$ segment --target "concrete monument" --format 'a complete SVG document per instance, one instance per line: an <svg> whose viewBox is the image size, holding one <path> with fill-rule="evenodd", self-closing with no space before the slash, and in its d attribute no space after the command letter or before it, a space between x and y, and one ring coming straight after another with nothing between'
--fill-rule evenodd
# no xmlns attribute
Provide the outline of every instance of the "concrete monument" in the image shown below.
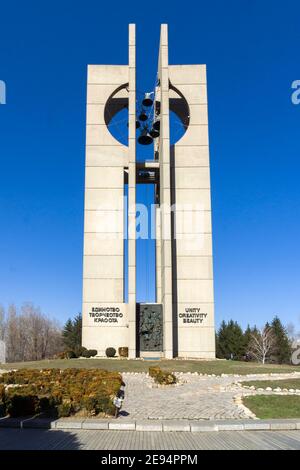
<svg viewBox="0 0 300 470"><path fill-rule="evenodd" d="M154 92L146 94L137 114L135 48L135 24L129 26L129 65L88 65L86 143L83 291L83 346L97 350L99 356L104 356L107 347L128 347L130 358L142 356L157 357L215 358L215 350L211 209L206 78L206 65L169 65L167 24L161 26L157 81ZM156 304L136 304L136 183L153 184L155 188L156 214ZM128 108L128 146L116 139L109 130L110 124L117 114ZM170 141L170 113L175 113L184 128L184 135L175 143ZM153 143L153 160L141 162L136 161L136 145ZM128 276L128 302L124 302L124 271ZM127 264L125 268L124 240L127 236L128 242ZM124 198L124 186L128 186L128 199ZM145 117L149 104L152 111Z"/></svg>

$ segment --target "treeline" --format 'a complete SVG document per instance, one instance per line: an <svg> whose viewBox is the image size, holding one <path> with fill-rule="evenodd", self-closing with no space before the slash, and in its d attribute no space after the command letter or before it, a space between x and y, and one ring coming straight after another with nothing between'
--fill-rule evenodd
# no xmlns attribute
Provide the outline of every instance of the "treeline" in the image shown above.
<svg viewBox="0 0 300 470"><path fill-rule="evenodd" d="M252 327L248 326L244 332L238 323L232 320L226 323L225 321L222 322L219 329L216 334L216 354L218 358L238 360L251 360L263 363L269 362L270 363L287 364L291 362L292 346L292 339L289 338L287 330L281 322L279 318L275 316L271 323L266 323L264 327L259 330L256 326Z"/></svg>
<svg viewBox="0 0 300 470"><path fill-rule="evenodd" d="M81 345L82 321L81 313L75 316L73 320L69 319L62 329L57 321L50 318L41 312L40 308L36 307L31 303L26 303L19 310L14 305L10 305L7 312L0 305L0 339L6 343L6 362L14 362L31 361L63 357L69 358L82 356L91 357L98 352L93 350L87 350ZM270 323L266 323L264 327L260 329L248 326L244 332L238 323L232 320L228 322L223 321L216 333L216 352L217 358L226 359L254 361L263 363L267 362L282 364L291 362L292 348L292 338L289 337L288 332L277 316Z"/></svg>
<svg viewBox="0 0 300 470"><path fill-rule="evenodd" d="M40 308L36 307L31 303L26 303L18 310L14 305L10 305L6 312L0 305L0 340L4 341L6 345L6 362L33 361L51 358L63 350L63 345L61 328L57 321L50 318L41 312Z"/></svg>

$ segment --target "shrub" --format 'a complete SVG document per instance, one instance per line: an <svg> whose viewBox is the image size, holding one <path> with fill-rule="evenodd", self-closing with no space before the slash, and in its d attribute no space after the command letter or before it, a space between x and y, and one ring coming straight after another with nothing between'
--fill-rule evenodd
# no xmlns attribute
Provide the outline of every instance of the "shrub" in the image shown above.
<svg viewBox="0 0 300 470"><path fill-rule="evenodd" d="M1 403L0 401L0 417L4 417L5 416L6 410L4 403Z"/></svg>
<svg viewBox="0 0 300 470"><path fill-rule="evenodd" d="M74 350L75 353L77 357L85 357L84 355L87 350L88 349L82 346Z"/></svg>
<svg viewBox="0 0 300 470"><path fill-rule="evenodd" d="M155 378L154 380L158 383L164 385L169 385L174 384L178 381L177 380L174 374L171 373L166 371L161 371Z"/></svg>
<svg viewBox="0 0 300 470"><path fill-rule="evenodd" d="M128 347L122 347L118 348L118 353L120 357L128 357Z"/></svg>
<svg viewBox="0 0 300 470"><path fill-rule="evenodd" d="M57 355L57 358L62 359L71 359L81 357L85 357L84 355L87 350L85 347L79 347L73 350L72 349L66 350L62 352Z"/></svg>
<svg viewBox="0 0 300 470"><path fill-rule="evenodd" d="M5 388L3 384L0 384L0 402L1 404L4 400L5 394Z"/></svg>
<svg viewBox="0 0 300 470"><path fill-rule="evenodd" d="M22 389L15 389L15 391L8 396L5 400L5 404L7 413L12 417L25 416L35 415L38 411L38 403L39 401L37 395L34 395L29 392L23 392Z"/></svg>
<svg viewBox="0 0 300 470"><path fill-rule="evenodd" d="M58 408L60 401L61 403L61 399L55 399L55 397L44 396L40 396L42 397L39 397L39 402L37 407L37 411L46 415L47 416L57 416L57 406Z"/></svg>
<svg viewBox="0 0 300 470"><path fill-rule="evenodd" d="M97 403L97 399L95 395L87 395L89 396L84 396L82 399L82 405L85 410L91 415L96 415L98 412Z"/></svg>
<svg viewBox="0 0 300 470"><path fill-rule="evenodd" d="M122 379L119 373L98 369L73 369L62 370L58 369L34 370L23 369L3 374L1 378L0 391L0 409L2 399L2 414L5 412L12 416L33 415L37 413L42 413L49 416L62 417L73 415L79 412L85 412L89 415L95 415L99 413L114 414L113 398L120 389ZM8 384L20 385L16 387L4 388Z"/></svg>
<svg viewBox="0 0 300 470"><path fill-rule="evenodd" d="M73 409L72 406L72 402L69 400L63 400L63 402L57 407L58 417L69 417L72 413Z"/></svg>
<svg viewBox="0 0 300 470"><path fill-rule="evenodd" d="M91 349L89 350L85 350L83 353L83 357L90 358L88 357L93 357L97 355L97 350Z"/></svg>
<svg viewBox="0 0 300 470"><path fill-rule="evenodd" d="M96 415L100 413L110 414L114 414L115 409L110 397L96 394L92 395L86 396L84 396L82 400L83 407L91 416Z"/></svg>
<svg viewBox="0 0 300 470"><path fill-rule="evenodd" d="M156 366L154 367L149 367L149 373L150 377L155 378L155 376L161 372L161 371L160 367Z"/></svg>
<svg viewBox="0 0 300 470"><path fill-rule="evenodd" d="M116 349L112 347L110 347L106 349L106 356L109 357L114 357L116 354Z"/></svg>
<svg viewBox="0 0 300 470"><path fill-rule="evenodd" d="M177 380L175 375L168 371L162 371L159 366L155 367L150 367L149 370L149 375L153 378L156 383L163 385L169 385L174 384L178 381Z"/></svg>
<svg viewBox="0 0 300 470"><path fill-rule="evenodd" d="M77 355L75 352L75 351L70 350L65 352L65 356L64 359L76 359Z"/></svg>
<svg viewBox="0 0 300 470"><path fill-rule="evenodd" d="M5 406L4 402L5 396L5 388L3 384L0 384L0 417L4 416L5 414Z"/></svg>
<svg viewBox="0 0 300 470"><path fill-rule="evenodd" d="M97 355L98 353L98 351L94 349L90 349L89 352L91 357L93 357Z"/></svg>

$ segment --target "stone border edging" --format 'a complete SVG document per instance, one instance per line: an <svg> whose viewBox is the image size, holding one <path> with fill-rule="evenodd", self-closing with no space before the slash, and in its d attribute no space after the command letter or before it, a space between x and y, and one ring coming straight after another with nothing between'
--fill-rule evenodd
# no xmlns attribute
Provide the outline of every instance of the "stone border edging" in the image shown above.
<svg viewBox="0 0 300 470"><path fill-rule="evenodd" d="M8 418L0 418L0 428L35 429L47 429L76 430L80 429L87 430L117 430L121 431L176 432L206 432L229 431L256 431L263 430L267 431L274 430L300 430L300 419L262 420L230 420L206 421L162 420L134 421L116 420L112 421L88 419L72 420L62 418L57 420L45 419L36 419L30 418L26 419Z"/></svg>

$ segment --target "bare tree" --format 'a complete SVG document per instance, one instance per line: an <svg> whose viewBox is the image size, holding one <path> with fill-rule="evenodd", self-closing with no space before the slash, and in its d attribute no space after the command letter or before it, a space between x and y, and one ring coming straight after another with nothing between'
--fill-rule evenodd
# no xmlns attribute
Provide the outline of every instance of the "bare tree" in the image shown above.
<svg viewBox="0 0 300 470"><path fill-rule="evenodd" d="M2 305L0 305L0 342L1 340L3 341L5 337L6 324L5 311Z"/></svg>
<svg viewBox="0 0 300 470"><path fill-rule="evenodd" d="M265 364L266 358L271 354L274 349L276 343L276 339L273 332L272 328L268 326L264 326L261 330L251 334L251 338L249 346L249 354L257 360L263 364Z"/></svg>
<svg viewBox="0 0 300 470"><path fill-rule="evenodd" d="M35 360L39 360L52 357L59 352L63 350L61 328L55 320L49 318L41 312L40 308L36 307L31 303L25 303L18 312L15 306L11 305L8 312L6 326L7 360L11 362Z"/></svg>
<svg viewBox="0 0 300 470"><path fill-rule="evenodd" d="M7 317L6 334L7 361L11 362L19 359L18 355L19 349L17 338L19 329L18 325L17 314L16 308L14 304L11 304L8 309Z"/></svg>

